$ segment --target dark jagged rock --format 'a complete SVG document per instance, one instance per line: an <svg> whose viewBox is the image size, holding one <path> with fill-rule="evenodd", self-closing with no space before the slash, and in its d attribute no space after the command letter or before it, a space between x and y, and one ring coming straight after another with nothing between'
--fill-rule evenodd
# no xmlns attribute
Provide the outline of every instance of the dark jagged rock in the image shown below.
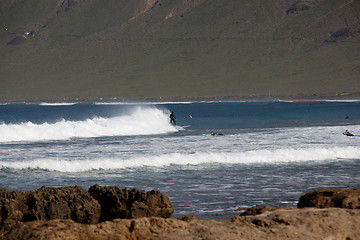
<svg viewBox="0 0 360 240"><path fill-rule="evenodd" d="M316 190L308 193L300 197L300 199L297 205L298 208L310 207L323 208L335 207L340 208L356 209L360 209L360 189L345 189L347 190L336 188L328 189Z"/></svg>
<svg viewBox="0 0 360 240"><path fill-rule="evenodd" d="M79 223L97 223L99 219L101 208L99 203L85 190L83 188L77 187L51 188L43 187L37 190L24 193L16 191L10 191L5 189L1 189L0 194L0 212L1 216L0 221L0 225L11 221L24 221L62 219L71 219Z"/></svg>
<svg viewBox="0 0 360 240"><path fill-rule="evenodd" d="M96 199L98 200L102 207L100 221L112 220L116 218L124 218L128 219L133 218L148 217L150 216L168 218L172 216L173 210L171 201L167 196L159 191L155 190L148 192L136 189L120 189L116 186L102 187L98 185L93 185L89 190L90 194Z"/></svg>
<svg viewBox="0 0 360 240"><path fill-rule="evenodd" d="M308 10L314 5L319 4L317 3L322 1L310 1L298 0L297 2L293 4L290 8L286 10L286 13L287 15L292 14L298 14L299 12Z"/></svg>
<svg viewBox="0 0 360 240"><path fill-rule="evenodd" d="M257 215L261 214L268 211L274 211L278 208L270 206L269 206L254 206L256 207L252 207L245 210L246 211L239 216Z"/></svg>
<svg viewBox="0 0 360 240"><path fill-rule="evenodd" d="M348 39L349 38L354 37L354 36L352 32L349 28L342 28L338 30L330 35L330 37L324 42L331 43L332 43Z"/></svg>
<svg viewBox="0 0 360 240"><path fill-rule="evenodd" d="M304 11L310 9L310 6L303 4L304 5L295 4L293 5L288 9L286 11L287 16L288 14L292 14L297 13L300 11Z"/></svg>
<svg viewBox="0 0 360 240"><path fill-rule="evenodd" d="M89 192L82 188L77 186L73 187L53 188L43 187L37 190L24 193L19 191L10 191L6 189L0 189L0 225L2 225L19 222L27 222L37 220L70 219L76 222L90 224L98 223L101 216L101 221L110 220L117 218L131 218L148 217L153 216L166 218L171 217L173 210L171 202L168 197L159 191L154 191L147 192L136 189L125 189L121 190L117 187L102 187L95 185L90 188Z"/></svg>
<svg viewBox="0 0 360 240"><path fill-rule="evenodd" d="M0 189L0 225L5 223L14 221L18 221L22 219L24 214L23 212L27 210L24 204L20 201L18 200L23 199L23 197L24 193L19 191L12 191L5 189Z"/></svg>
<svg viewBox="0 0 360 240"><path fill-rule="evenodd" d="M62 219L70 219L80 223L97 223L100 216L100 210L101 208L98 202L83 188L75 186L76 187L52 188L43 187L33 192L26 193L25 199L28 204L29 212L23 220L39 220Z"/></svg>
<svg viewBox="0 0 360 240"><path fill-rule="evenodd" d="M199 218L195 216L182 216L177 219L180 220L187 222L195 222L200 221L200 218Z"/></svg>
<svg viewBox="0 0 360 240"><path fill-rule="evenodd" d="M83 3L89 1L87 0L59 0L56 5L57 5L58 8L57 11L58 14L61 10L68 11L76 7L77 7Z"/></svg>

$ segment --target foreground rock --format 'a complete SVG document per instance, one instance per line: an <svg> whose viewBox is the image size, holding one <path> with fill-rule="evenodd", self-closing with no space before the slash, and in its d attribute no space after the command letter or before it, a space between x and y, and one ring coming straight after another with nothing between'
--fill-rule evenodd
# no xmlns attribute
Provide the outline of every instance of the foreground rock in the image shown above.
<svg viewBox="0 0 360 240"><path fill-rule="evenodd" d="M11 228L5 229L0 233L0 239L35 239L39 240L44 239L116 239L178 239L184 240L189 239L251 239L301 239L354 240L360 236L360 211L356 210L335 208L319 209L315 208L305 208L303 209L279 209L258 215L248 216L237 216L226 222L208 221L200 220L196 218L189 218L189 221L169 218L157 218L119 219L91 225L80 224L69 220L36 221L23 223L19 223Z"/></svg>
<svg viewBox="0 0 360 240"><path fill-rule="evenodd" d="M158 191L147 192L135 189L120 189L116 187L102 187L95 185L90 188L88 192L78 187L62 188L42 188L33 192L9 191L5 189L0 189L0 239L75 239L172 239L283 239L300 239L352 240L359 239L360 233L360 212L359 207L360 189L329 189L313 191L301 197L297 209L281 209L267 206L250 208L241 215L234 217L226 222L208 221L201 220L196 217L185 216L178 219L169 218L173 211L171 203L167 196ZM82 224L96 221L101 221L95 224Z"/></svg>
<svg viewBox="0 0 360 240"><path fill-rule="evenodd" d="M116 186L102 187L98 185L90 186L89 192L102 206L100 222L117 218L127 219L145 217L157 217L170 218L173 212L172 204L169 198L164 194L159 191L155 190L148 192L136 189L120 189Z"/></svg>
<svg viewBox="0 0 360 240"><path fill-rule="evenodd" d="M240 216L257 215L264 213L268 211L274 211L278 209L279 208L277 208L270 206L254 206L256 207L252 207L245 210Z"/></svg>
<svg viewBox="0 0 360 240"><path fill-rule="evenodd" d="M17 191L11 191L4 189L0 189L0 225L12 221L24 221L61 219L70 219L80 223L97 223L99 219L101 211L101 206L87 191L80 187L51 188L43 187L37 190L24 193Z"/></svg>
<svg viewBox="0 0 360 240"><path fill-rule="evenodd" d="M298 203L298 208L309 207L325 208L330 207L346 208L353 209L360 209L360 189L345 189L333 188L331 189L325 189L313 191L306 194L301 197Z"/></svg>
<svg viewBox="0 0 360 240"><path fill-rule="evenodd" d="M98 185L94 185L87 191L80 187L73 187L53 188L43 187L37 190L24 193L19 191L10 191L6 189L0 189L0 225L17 222L24 222L37 220L70 219L79 223L92 224L117 218L161 217L171 217L173 210L170 199L164 194L159 191L154 191L147 192L136 189L123 189L121 190L117 187L101 187Z"/></svg>

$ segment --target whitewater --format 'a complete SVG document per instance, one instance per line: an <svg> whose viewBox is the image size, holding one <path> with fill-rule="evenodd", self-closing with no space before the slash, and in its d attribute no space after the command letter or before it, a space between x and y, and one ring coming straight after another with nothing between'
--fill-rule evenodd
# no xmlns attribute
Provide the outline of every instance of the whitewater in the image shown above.
<svg viewBox="0 0 360 240"><path fill-rule="evenodd" d="M16 124L2 123L0 126L1 137L0 135L0 142L25 141L64 140L77 137L121 136L128 135L143 135L167 133L177 131L174 127L168 124L168 119L167 114L157 109L136 107L123 116L109 118L97 117L90 118L78 121L74 121L62 119L56 122L52 123L45 122L40 124L37 124L30 121ZM66 105L48 105L40 104L43 106L68 106Z"/></svg>
<svg viewBox="0 0 360 240"><path fill-rule="evenodd" d="M0 187L24 191L37 189L42 186L57 187L78 185L87 189L93 184L116 185L122 188L136 187L148 191L156 188L168 195L174 204L175 216L186 215L195 215L205 219L224 219L239 214L244 208L256 205L266 205L294 207L302 194L313 189L328 187L358 188L360 180L360 123L360 101L338 102L295 102L265 101L261 102L240 102L126 103L21 103L0 105ZM175 111L177 126L169 123L170 111ZM347 129L356 135L350 138L342 134ZM210 131L224 134L211 137Z"/></svg>

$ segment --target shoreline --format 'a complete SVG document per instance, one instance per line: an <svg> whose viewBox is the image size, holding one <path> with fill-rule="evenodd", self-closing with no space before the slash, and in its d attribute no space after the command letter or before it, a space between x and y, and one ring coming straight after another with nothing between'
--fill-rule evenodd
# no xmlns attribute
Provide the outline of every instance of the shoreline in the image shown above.
<svg viewBox="0 0 360 240"><path fill-rule="evenodd" d="M74 97L70 96L56 97L26 97L28 98L16 97L11 99L5 98L0 98L0 104L23 103L93 103L95 102L100 103L104 102L115 103L135 103L139 102L144 103L150 102L159 103L169 102L170 103L193 102L267 102L271 101L292 102L333 101L360 101L360 92L354 92L352 93L346 92L341 93L327 94L326 93L306 94L301 93L288 95L283 94L271 95L253 95L241 96L233 95L187 96L113 96L99 96L95 95L91 96L80 96Z"/></svg>
<svg viewBox="0 0 360 240"><path fill-rule="evenodd" d="M218 97L210 98L148 98L124 98L120 99L116 98L96 98L56 99L22 100L18 100L0 101L0 105L15 104L22 104L20 103L29 104L69 104L88 103L111 104L176 104L197 103L236 102L234 103L247 102L360 102L360 95L349 97L342 97L336 96L330 97L296 98L249 98L236 97L232 98L216 98Z"/></svg>
<svg viewBox="0 0 360 240"><path fill-rule="evenodd" d="M195 216L184 216L172 219L173 210L171 202L166 195L157 190L147 191L135 189L120 189L115 186L102 187L96 184L87 191L78 186L57 188L44 187L30 192L10 191L6 189L0 189L0 209L7 213L0 216L0 238L9 239L129 239L227 239L346 239L356 239L360 234L360 189L353 189L331 188L315 190L301 196L296 208L279 208L268 206L257 206L249 208L242 214L234 216L225 221L203 220Z"/></svg>

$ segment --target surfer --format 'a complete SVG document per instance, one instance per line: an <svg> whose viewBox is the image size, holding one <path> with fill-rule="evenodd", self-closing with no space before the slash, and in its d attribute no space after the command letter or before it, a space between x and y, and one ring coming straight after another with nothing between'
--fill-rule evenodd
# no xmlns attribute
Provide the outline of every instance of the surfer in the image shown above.
<svg viewBox="0 0 360 240"><path fill-rule="evenodd" d="M174 123L172 124L176 125L176 120L175 122L176 118L174 112L171 112L170 117L170 123Z"/></svg>
<svg viewBox="0 0 360 240"><path fill-rule="evenodd" d="M346 132L342 133L347 136L355 136L347 130L344 131Z"/></svg>
<svg viewBox="0 0 360 240"><path fill-rule="evenodd" d="M213 136L218 135L224 135L221 133L216 133L213 131L212 130L210 134Z"/></svg>

